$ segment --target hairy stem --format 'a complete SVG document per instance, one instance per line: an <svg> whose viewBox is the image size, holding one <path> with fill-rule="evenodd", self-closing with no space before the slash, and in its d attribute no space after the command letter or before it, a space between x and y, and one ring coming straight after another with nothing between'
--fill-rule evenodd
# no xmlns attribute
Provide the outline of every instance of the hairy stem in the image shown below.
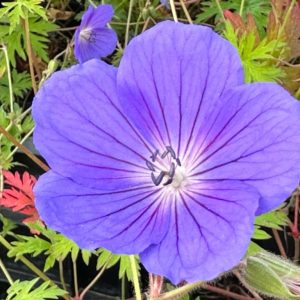
<svg viewBox="0 0 300 300"><path fill-rule="evenodd" d="M281 254L281 256L284 256L282 257L287 258L287 256L281 240L278 232L276 229L272 229L273 234L279 250Z"/></svg>
<svg viewBox="0 0 300 300"><path fill-rule="evenodd" d="M139 283L138 273L137 269L136 262L134 255L129 255L131 267L133 278L133 282L134 288L136 299L137 300L142 300L141 291Z"/></svg>

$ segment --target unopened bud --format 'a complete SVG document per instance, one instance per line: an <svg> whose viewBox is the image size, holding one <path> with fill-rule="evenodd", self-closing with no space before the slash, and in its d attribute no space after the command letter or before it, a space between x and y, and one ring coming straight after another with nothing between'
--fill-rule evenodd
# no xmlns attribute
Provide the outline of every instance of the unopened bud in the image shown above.
<svg viewBox="0 0 300 300"><path fill-rule="evenodd" d="M265 251L261 251L252 256L247 257L245 263L242 267L241 274L246 284L261 294L279 299L289 300L300 299L300 268L288 260Z"/></svg>

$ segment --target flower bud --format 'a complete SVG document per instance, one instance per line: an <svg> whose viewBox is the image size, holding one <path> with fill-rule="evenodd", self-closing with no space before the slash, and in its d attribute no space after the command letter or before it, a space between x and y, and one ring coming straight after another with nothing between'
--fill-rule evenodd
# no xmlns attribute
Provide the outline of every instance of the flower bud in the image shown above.
<svg viewBox="0 0 300 300"><path fill-rule="evenodd" d="M262 294L279 299L289 300L290 299L300 299L300 268L291 262L279 256L270 253L266 251L261 251L252 256L247 257L242 271L242 275L247 285Z"/></svg>

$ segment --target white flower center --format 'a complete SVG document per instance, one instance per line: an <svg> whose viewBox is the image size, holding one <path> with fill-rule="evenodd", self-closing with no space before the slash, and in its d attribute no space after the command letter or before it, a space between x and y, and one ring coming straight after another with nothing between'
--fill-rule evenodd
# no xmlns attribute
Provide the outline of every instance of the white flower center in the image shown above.
<svg viewBox="0 0 300 300"><path fill-rule="evenodd" d="M93 28L87 27L85 28L84 28L80 31L79 36L80 40L84 40L90 42L95 42L95 35L92 29Z"/></svg>

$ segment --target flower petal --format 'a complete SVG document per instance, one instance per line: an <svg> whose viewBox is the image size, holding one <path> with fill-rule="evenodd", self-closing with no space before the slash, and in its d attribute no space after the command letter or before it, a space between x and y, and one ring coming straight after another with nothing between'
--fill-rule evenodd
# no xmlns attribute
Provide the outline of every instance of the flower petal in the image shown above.
<svg viewBox="0 0 300 300"><path fill-rule="evenodd" d="M300 147L300 104L278 85L265 83L258 83L238 87L229 91L223 101L208 118L197 139L199 147L194 153L190 153L189 161L193 161L191 176L200 180L240 180L254 187L259 191L261 198L258 214L275 208L287 198L297 186L299 181Z"/></svg>
<svg viewBox="0 0 300 300"><path fill-rule="evenodd" d="M141 253L141 261L149 272L165 276L175 284L179 283L184 280L190 282L202 280L209 280L215 278L221 273L227 271L238 264L240 260L246 252L253 230L254 215L258 201L258 194L250 187L240 182L227 182L218 181L214 182L203 182L190 192L180 196L172 202L170 227L167 234L160 244L151 246Z"/></svg>
<svg viewBox="0 0 300 300"><path fill-rule="evenodd" d="M34 189L36 197L36 205L42 219L52 228L64 234L78 243L79 247L93 249L99 247L104 247L116 253L127 253L131 254L138 253L143 250L151 244L160 242L168 229L169 225L170 214L166 209L166 203L160 197L161 190L151 185L137 185L130 188L119 191L104 192L95 188L89 188L83 185L79 185L70 179L63 177L51 171L50 171L40 177Z"/></svg>
<svg viewBox="0 0 300 300"><path fill-rule="evenodd" d="M75 43L74 52L75 56L80 63L83 63L94 58L98 58L105 57L111 54L114 50L116 46L117 42L117 36L114 30L102 27L102 28L93 29L93 41L83 40L79 40Z"/></svg>
<svg viewBox="0 0 300 300"><path fill-rule="evenodd" d="M151 182L150 172L146 166L146 160L151 155L149 146L133 127L125 116L120 112L117 101L115 77L117 69L97 60L92 60L82 65L76 65L66 70L55 73L50 79L46 81L36 96L33 105L33 115L36 126L34 134L34 143L54 171L87 185L100 187L104 190L130 187L135 182Z"/></svg>
<svg viewBox="0 0 300 300"><path fill-rule="evenodd" d="M110 22L114 14L114 10L112 6L113 5L105 4L103 5L99 5L99 6L95 8L91 5L89 6L87 11L83 14L81 22L80 27L84 27L89 26L93 28L96 28L103 27L109 22Z"/></svg>
<svg viewBox="0 0 300 300"><path fill-rule="evenodd" d="M157 140L157 146L164 149L165 145L171 145L179 156L189 148L191 140L203 122L206 115L214 106L226 89L242 83L243 79L242 66L238 54L232 45L207 27L195 25L187 25L168 21L160 23L153 28L133 39L126 49L118 70L118 86L123 108L146 138Z"/></svg>

